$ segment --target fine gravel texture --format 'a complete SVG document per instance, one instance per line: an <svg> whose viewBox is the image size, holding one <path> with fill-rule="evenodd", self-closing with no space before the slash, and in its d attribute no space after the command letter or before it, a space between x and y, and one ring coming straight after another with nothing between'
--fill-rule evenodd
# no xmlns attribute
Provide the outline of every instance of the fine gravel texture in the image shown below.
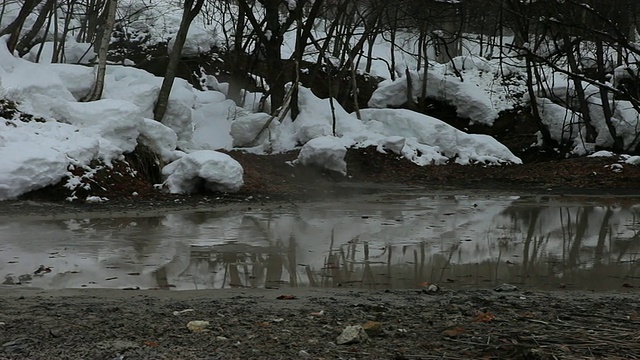
<svg viewBox="0 0 640 360"><path fill-rule="evenodd" d="M47 291L0 287L0 359L366 359L594 359L598 358L629 359L640 357L638 309L640 302L636 288L610 294L573 291L522 291L505 286L498 292L494 289L472 290L451 290L435 288L377 291L309 288L208 290L181 292L166 290L69 290ZM358 329L362 324L367 334L350 343L338 344L337 337L350 325ZM192 321L209 322L201 331L190 330L187 325Z"/></svg>

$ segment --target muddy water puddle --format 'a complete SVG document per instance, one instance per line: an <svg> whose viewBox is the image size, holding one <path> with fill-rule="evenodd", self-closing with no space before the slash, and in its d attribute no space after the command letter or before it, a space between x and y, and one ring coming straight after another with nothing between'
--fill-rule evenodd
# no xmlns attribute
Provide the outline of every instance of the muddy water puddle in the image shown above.
<svg viewBox="0 0 640 360"><path fill-rule="evenodd" d="M405 193L373 196L337 201L236 210L203 210L130 217L47 220L12 219L0 223L0 278L5 289L14 286L52 289L67 288L127 288L134 289L167 288L178 290L240 287L255 288L315 287L394 288L419 288L434 283L447 288L490 288L506 282L527 289L571 289L614 290L640 286L639 254L640 246L640 198L615 198L484 195L409 195Z"/></svg>

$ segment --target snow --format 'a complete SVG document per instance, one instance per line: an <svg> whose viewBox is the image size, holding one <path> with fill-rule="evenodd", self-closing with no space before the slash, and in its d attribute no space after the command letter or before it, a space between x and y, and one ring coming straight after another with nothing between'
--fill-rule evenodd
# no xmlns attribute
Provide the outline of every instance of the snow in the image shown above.
<svg viewBox="0 0 640 360"><path fill-rule="evenodd" d="M177 134L172 130L158 121L151 119L143 118L143 125L140 129L140 133L139 142L149 147L165 161L168 162L175 160L180 157L176 155L177 139Z"/></svg>
<svg viewBox="0 0 640 360"><path fill-rule="evenodd" d="M96 55L91 44L87 43L77 43L73 37L68 37L65 41L64 51L62 52L60 62L71 64L89 64ZM48 41L41 44L35 44L23 58L28 61L42 63L51 63L53 58L54 42Z"/></svg>
<svg viewBox="0 0 640 360"><path fill-rule="evenodd" d="M58 183L68 172L68 166L74 164L84 164L96 157L99 151L99 138L82 133L78 127L72 125L55 122L40 123L36 122L24 123L20 121L6 121L0 133L0 194L0 200L14 198L26 192Z"/></svg>
<svg viewBox="0 0 640 360"><path fill-rule="evenodd" d="M309 141L303 146L296 161L303 165L312 166L317 166L329 170L337 172L343 175L347 175L347 165L344 159L347 152L347 147L342 139L330 136L322 136Z"/></svg>
<svg viewBox="0 0 640 360"><path fill-rule="evenodd" d="M191 140L192 144L191 148L201 150L216 150L220 149L231 150L233 146L233 139L230 133L231 125L239 112L243 113L244 111L238 109L232 100L225 100L221 102L216 102L204 105L192 111L192 118L194 130L194 134Z"/></svg>
<svg viewBox="0 0 640 360"><path fill-rule="evenodd" d="M244 147L250 147L260 145L265 145L269 143L269 134L274 132L278 126L277 121L273 121L268 125L268 129L261 134L262 129L265 127L272 117L265 113L256 113L243 116L237 118L231 123L230 134L233 139L233 146L241 148ZM257 140L257 144L252 143L259 135L261 136Z"/></svg>
<svg viewBox="0 0 640 360"><path fill-rule="evenodd" d="M511 153L506 147L490 136L484 135L467 134L433 117L402 109L362 109L361 113L363 120L370 128L375 129L383 135L392 136L402 136L406 138L405 146L401 150L406 157L420 165L424 165L433 163L440 164L452 159L458 164L467 165L473 163L479 163L496 164L508 162L520 164L521 160ZM398 143L398 139L393 139Z"/></svg>
<svg viewBox="0 0 640 360"><path fill-rule="evenodd" d="M240 149L256 153L301 151L296 164L317 166L348 175L344 157L348 148L376 147L377 151L398 154L421 166L433 164L518 164L522 162L494 138L460 131L435 118L406 110L387 108L400 106L407 101L406 68L411 79L413 100L417 101L424 85L428 96L455 106L457 116L491 127L500 114L527 104L522 62L514 58L488 59L477 55L481 46L471 33L462 43L462 55L445 64L436 64L433 49L428 49L429 65L418 72L415 51L417 44L415 34L402 30L396 33L397 47L390 46L387 36L377 36L372 50L373 62L370 74L388 79L380 83L369 102L370 109L361 109L359 118L343 109L338 102L316 97L309 88L299 87L298 103L300 112L294 122L290 115L275 119L261 109L263 93L241 90L245 100L241 107L226 99L229 84L219 82L212 74L202 74L205 91L197 90L185 80L177 78L173 85L166 114L161 123L153 120L155 103L163 78L129 66L111 65L107 67L103 97L98 101L86 103L78 101L89 92L94 82L95 68L72 64L89 62L95 55L90 44L77 43L73 33L67 34L63 64L50 64L53 38L45 37L39 63L35 63L40 46L35 46L21 59L6 50L6 37L0 39L0 97L16 102L20 111L41 117L45 122L23 122L16 119L3 119L0 134L0 199L14 198L26 192L59 182L66 177L69 188L87 185L70 173L72 168L84 168L90 175L96 170L88 165L96 160L107 167L141 143L151 148L164 164L165 187L172 192L189 193L202 183L209 188L236 192L242 185L242 167L227 156L215 150ZM541 78L551 83L547 97L537 97L542 122L547 125L554 139L573 143L575 154L586 155L613 144L604 120L602 102L595 86L584 83L597 136L594 144L585 143L585 130L574 99L575 85L568 77L550 69L542 69ZM126 35L146 46L167 42L170 49L177 32L182 12L180 3L158 0L124 0L119 3L119 12ZM230 45L222 35L234 32L233 23L217 17L207 18L201 13L190 27L183 55L192 56ZM640 118L630 102L612 100L613 123L627 150L637 147L636 129L640 128ZM284 34L283 57L290 57L295 47L294 31ZM19 4L7 4L0 21L7 24L17 15ZM321 20L313 29L315 38L323 40L328 23ZM315 62L318 56L310 46L304 54L304 60ZM627 68L617 68L612 82L624 79ZM26 21L23 31L28 31L36 16L34 12ZM291 11L299 5L295 0L289 0L285 3ZM230 5L226 17L237 12L237 6ZM485 44L484 55L498 51ZM359 72L364 71L364 60L355 64ZM389 68L392 51L395 57L395 68ZM634 164L639 161L629 156L626 163ZM268 97L264 105L268 112L270 107ZM362 36L356 30L353 41ZM399 75L395 81L390 80L391 75Z"/></svg>
<svg viewBox="0 0 640 360"><path fill-rule="evenodd" d="M451 64L435 64L429 67L426 76L426 96L449 103L456 107L457 116L469 119L471 123L479 123L491 126L501 111L512 109L514 104L509 92L523 92L524 83L517 83L511 88L502 85L503 77L499 71L499 67L495 64L481 58L470 56L463 56L452 59L455 67ZM380 84L369 101L368 105L375 108L398 107L407 102L407 79L405 75L393 81L388 80ZM413 100L417 102L422 93L423 82L425 77L424 71L415 71L410 71ZM455 73L455 69L460 73L460 78Z"/></svg>
<svg viewBox="0 0 640 360"><path fill-rule="evenodd" d="M139 130L143 124L143 118L137 106L124 100L104 99L90 103L84 102L62 102L51 110L56 118L64 119L69 123L83 129L84 134L94 136L99 139L99 148L98 157L108 164L124 153L133 151L137 144L137 139L140 134Z"/></svg>
<svg viewBox="0 0 640 360"><path fill-rule="evenodd" d="M187 38L180 55L187 57L190 56L196 56L201 53L207 53L215 49L219 44L217 38L216 32L212 30L210 31L196 23L192 23L189 28ZM172 49L175 41L175 37L173 37L169 40L168 49Z"/></svg>
<svg viewBox="0 0 640 360"><path fill-rule="evenodd" d="M185 155L181 158L167 165L161 170L166 179L165 184L171 193L187 194L196 191L201 184L204 183L204 187L209 190L215 191L236 192L243 186L243 168L239 163L228 155L219 152L208 150L200 150Z"/></svg>

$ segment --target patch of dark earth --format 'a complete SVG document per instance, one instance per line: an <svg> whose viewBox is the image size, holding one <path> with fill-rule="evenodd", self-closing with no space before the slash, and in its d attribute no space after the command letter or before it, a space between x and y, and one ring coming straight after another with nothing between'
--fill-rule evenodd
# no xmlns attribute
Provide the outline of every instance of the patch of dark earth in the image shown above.
<svg viewBox="0 0 640 360"><path fill-rule="evenodd" d="M3 291L0 296L0 359L331 359L630 359L640 357L640 344L637 340L640 324L637 314L640 304L637 290L605 294L575 291L530 291L498 292L491 290L444 290L434 293L425 290L366 290L290 288L284 289L250 289L204 290L194 292L105 290L72 290L50 291L31 290ZM347 339L339 337L348 326L354 326L359 336Z"/></svg>

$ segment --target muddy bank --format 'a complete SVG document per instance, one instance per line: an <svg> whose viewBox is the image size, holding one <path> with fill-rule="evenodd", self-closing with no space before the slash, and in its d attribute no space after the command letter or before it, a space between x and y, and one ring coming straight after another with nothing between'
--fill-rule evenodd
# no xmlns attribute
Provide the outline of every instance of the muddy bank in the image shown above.
<svg viewBox="0 0 640 360"><path fill-rule="evenodd" d="M149 169L140 161L130 160L128 164L118 163L113 168L103 167L89 179L84 179L89 190L70 190L65 187L66 179L57 184L25 194L20 200L46 201L62 204L73 198L73 203L84 203L88 196L104 198L105 203L130 205L183 204L188 205L242 203L248 202L267 203L278 201L291 202L337 198L347 195L362 193L374 193L377 188L398 187L412 187L420 191L433 191L470 192L475 190L562 195L637 195L640 188L640 165L626 164L623 157L572 158L548 160L517 165L488 166L483 164L465 165L454 164L419 166L402 157L392 154L383 154L371 148L349 150L346 156L347 176L313 167L290 164L299 156L296 151L282 154L262 155L233 151L228 154L240 163L244 170L244 186L235 194L203 192L188 195L182 194L170 194L157 183L160 176L145 176ZM133 171L138 174L134 177L127 175ZM0 208L5 206L0 201Z"/></svg>
<svg viewBox="0 0 640 360"><path fill-rule="evenodd" d="M590 358L628 359L640 356L637 334L640 329L637 313L640 303L636 289L613 293L515 291L511 292L496 292L491 289L430 292L424 289L380 291L295 289L237 289L192 292L75 290L49 291L11 289L0 294L0 359L328 359L458 359L462 358L515 359ZM368 323L368 340L338 345L337 338L347 326ZM193 320L208 321L204 332L192 332L186 325ZM282 295L291 295L292 299L278 299Z"/></svg>

